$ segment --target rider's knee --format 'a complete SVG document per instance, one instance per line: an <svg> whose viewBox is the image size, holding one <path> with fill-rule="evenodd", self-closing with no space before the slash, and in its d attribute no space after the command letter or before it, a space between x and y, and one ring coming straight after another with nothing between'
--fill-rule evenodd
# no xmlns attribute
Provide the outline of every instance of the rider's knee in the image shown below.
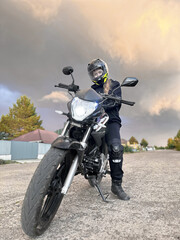
<svg viewBox="0 0 180 240"><path fill-rule="evenodd" d="M110 147L110 159L115 163L120 163L123 159L123 149L124 149L122 145L119 143L113 143L115 144L111 144Z"/></svg>

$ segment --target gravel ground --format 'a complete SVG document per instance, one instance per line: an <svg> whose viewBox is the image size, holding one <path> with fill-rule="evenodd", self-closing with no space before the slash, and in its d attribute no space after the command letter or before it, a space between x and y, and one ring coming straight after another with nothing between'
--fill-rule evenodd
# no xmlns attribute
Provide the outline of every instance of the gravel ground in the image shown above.
<svg viewBox="0 0 180 240"><path fill-rule="evenodd" d="M49 228L43 235L37 238L43 240L53 240L51 239L66 240L123 239L139 239L167 240L176 239L180 239L180 152L172 151L156 151L131 154L125 154L124 159L124 188L131 197L130 201L122 201L117 199L110 191L111 181L110 176L105 177L101 185L104 193L109 193L109 203L104 203L94 188L90 187L88 183L83 177L78 175L74 179L70 189ZM27 240L31 239L22 232L20 221L20 215L22 203L26 189L32 175L38 164L39 163L30 163L3 165L0 166L0 240Z"/></svg>

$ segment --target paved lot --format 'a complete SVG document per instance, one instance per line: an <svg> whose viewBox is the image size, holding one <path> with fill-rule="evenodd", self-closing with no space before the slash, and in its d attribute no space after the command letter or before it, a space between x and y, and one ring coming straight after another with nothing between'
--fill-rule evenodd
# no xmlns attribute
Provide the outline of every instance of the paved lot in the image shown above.
<svg viewBox="0 0 180 240"><path fill-rule="evenodd" d="M180 152L172 151L158 151L152 152L130 154L126 154L124 158L124 188L131 195L131 200L127 202L119 201L110 191L111 180L109 176L103 179L102 186L103 192L108 192L111 203L103 203L95 189L90 187L85 179L81 176L75 177L72 185L49 229L41 236L37 239L46 240L69 240L118 239L132 239L175 240L180 240ZM39 163L30 163L3 165L0 166L0 240L27 240L31 239L22 232L20 221L20 215L23 198L27 187L31 177L38 164Z"/></svg>

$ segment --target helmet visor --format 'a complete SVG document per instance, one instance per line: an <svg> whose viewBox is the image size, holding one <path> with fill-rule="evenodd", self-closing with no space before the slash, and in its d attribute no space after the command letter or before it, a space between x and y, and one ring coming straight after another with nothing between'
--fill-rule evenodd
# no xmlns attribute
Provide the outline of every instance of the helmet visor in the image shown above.
<svg viewBox="0 0 180 240"><path fill-rule="evenodd" d="M96 80L96 81L100 79L101 79L101 78L103 74L103 70L100 66L99 68L93 69L93 70L89 72L89 74L92 80Z"/></svg>
<svg viewBox="0 0 180 240"><path fill-rule="evenodd" d="M103 70L100 68L97 69L92 72L93 76L93 78L96 78L94 79L101 77L103 74Z"/></svg>

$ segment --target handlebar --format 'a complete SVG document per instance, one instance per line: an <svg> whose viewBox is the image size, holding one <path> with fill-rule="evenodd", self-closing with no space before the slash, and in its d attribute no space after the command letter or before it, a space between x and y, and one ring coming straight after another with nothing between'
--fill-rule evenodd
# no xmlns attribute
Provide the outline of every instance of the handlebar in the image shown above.
<svg viewBox="0 0 180 240"><path fill-rule="evenodd" d="M118 103L120 104L124 104L132 106L136 103L134 102L124 100L123 101L121 97L110 96L108 95L101 94L104 99L109 99L114 100Z"/></svg>
<svg viewBox="0 0 180 240"><path fill-rule="evenodd" d="M132 106L136 103L134 102L124 100L123 101L121 97L117 97L109 95L107 95L102 93L100 94L104 99L104 100L108 99L113 100L117 101L115 102L119 104L124 104ZM79 86L72 83L73 84L68 85L60 83L59 84L54 86L55 87L63 88L69 90L67 91L75 92L75 93L79 90Z"/></svg>

